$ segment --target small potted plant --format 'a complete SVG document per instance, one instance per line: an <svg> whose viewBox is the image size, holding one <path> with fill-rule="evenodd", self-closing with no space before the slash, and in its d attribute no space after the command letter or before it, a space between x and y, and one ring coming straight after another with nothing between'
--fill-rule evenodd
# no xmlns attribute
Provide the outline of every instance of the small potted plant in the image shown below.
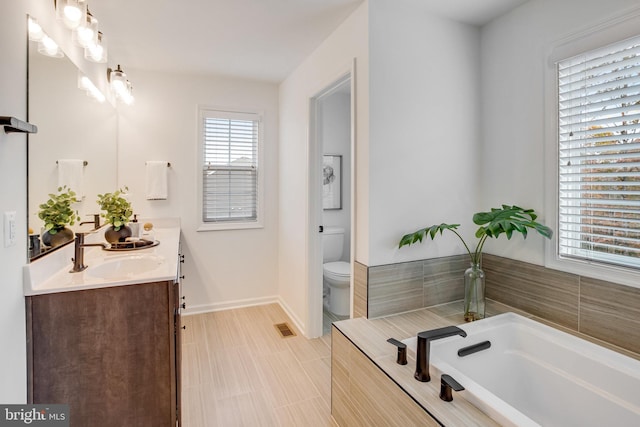
<svg viewBox="0 0 640 427"><path fill-rule="evenodd" d="M71 208L72 204L78 202L75 192L65 186L57 188L58 194L49 194L49 200L45 203L39 205L38 217L44 221L44 231L42 235L42 242L47 246L56 247L74 239L74 232L66 225L74 225L76 221L80 220L78 213Z"/></svg>
<svg viewBox="0 0 640 427"><path fill-rule="evenodd" d="M423 241L426 235L433 240L438 233L442 234L446 230L453 232L460 240L464 246L470 258L471 267L465 271L464 317L466 322L485 318L485 275L481 268L482 251L487 238L496 238L504 233L509 240L515 232L519 232L526 238L528 228L536 231L547 238L551 238L552 230L543 224L536 222L537 216L533 209L524 209L517 206L502 205L502 208L492 208L490 212L479 212L473 215L473 222L479 226L474 236L479 239L473 252L461 236L456 230L460 224L448 224L444 223L423 228L412 233L404 235L400 240L399 247Z"/></svg>
<svg viewBox="0 0 640 427"><path fill-rule="evenodd" d="M131 230L127 225L133 213L131 203L124 197L129 188L125 187L110 193L98 194L98 198L97 202L101 210L106 212L101 214L107 224L112 224L105 232L105 239L110 243L124 242L129 237L133 234Z"/></svg>

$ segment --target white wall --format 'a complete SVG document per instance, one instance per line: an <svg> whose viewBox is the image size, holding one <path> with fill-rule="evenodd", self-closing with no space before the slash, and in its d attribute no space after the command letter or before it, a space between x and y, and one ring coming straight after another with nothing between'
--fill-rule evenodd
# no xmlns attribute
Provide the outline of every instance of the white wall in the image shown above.
<svg viewBox="0 0 640 427"><path fill-rule="evenodd" d="M320 137L324 154L342 155L341 185L342 197L342 208L335 210L323 210L323 225L340 227L345 229L342 261L350 261L351 195L351 98L348 93L337 92L322 98L319 104L321 126Z"/></svg>
<svg viewBox="0 0 640 427"><path fill-rule="evenodd" d="M17 242L14 246L4 247L4 231L0 231L2 235L0 242L0 339L2 346L0 353L0 403L26 403L26 341L25 310L22 283L22 267L26 262L27 251L26 196L26 154L27 146L25 134L6 134L0 128L0 215L6 211L16 211ZM0 51L2 55L0 70L0 116L14 116L25 121L27 112L26 103L26 6L22 0L10 0L3 2L0 20Z"/></svg>
<svg viewBox="0 0 640 427"><path fill-rule="evenodd" d="M276 300L277 291L278 193L277 177L278 171L278 88L275 84L231 78L175 74L126 69L127 73L134 86L135 105L128 107L119 107L118 181L120 186L128 186L134 211L142 217L180 217L182 226L182 241L185 255L183 290L187 298L187 311L208 310ZM264 129L265 211L264 229L196 232L199 216L198 207L197 180L202 176L197 164L197 105L244 108L264 111ZM172 165L169 171L169 196L167 201L149 201L145 199L145 164L146 160L167 160Z"/></svg>
<svg viewBox="0 0 640 427"><path fill-rule="evenodd" d="M464 249L453 235L440 237L435 242L396 249L401 236L427 225L445 222L462 224L461 232L472 236L475 231L470 220L477 205L477 178L480 166L479 107L479 30L475 27L435 16L404 0L379 0L370 3L370 191L369 258L365 264L376 265L464 253Z"/></svg>
<svg viewBox="0 0 640 427"><path fill-rule="evenodd" d="M368 3L366 1L339 26L280 86L280 174L279 178L280 194L278 263L279 267L278 292L284 304L298 325L305 329L308 321L308 259L309 233L316 233L318 224L308 224L309 204L308 150L309 110L309 99L350 70L353 58L356 58L355 92L356 112L356 146L358 162L356 166L357 194L357 205L356 256L367 257L368 244L366 233L359 231L368 229L368 160L368 107L369 103L368 66Z"/></svg>
<svg viewBox="0 0 640 427"><path fill-rule="evenodd" d="M560 1L530 0L521 7L483 27L481 48L482 66L482 155L480 159L483 166L480 177L480 197L483 202L482 210L505 203L531 208L543 214L545 210L544 165L545 116L554 112L545 110L545 68L547 64L547 54L551 45L571 34L592 28L614 16L624 15L624 11L638 5L637 0L613 0L604 2L597 0L566 0ZM544 240L541 236L530 234L525 245L519 235L510 240L488 241L485 247L486 252L537 264L544 265ZM544 214L540 219L545 222Z"/></svg>

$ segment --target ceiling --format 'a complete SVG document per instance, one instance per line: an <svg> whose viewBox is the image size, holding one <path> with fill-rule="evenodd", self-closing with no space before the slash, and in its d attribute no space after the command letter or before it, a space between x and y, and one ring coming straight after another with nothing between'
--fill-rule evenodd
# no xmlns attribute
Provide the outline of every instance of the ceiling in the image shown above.
<svg viewBox="0 0 640 427"><path fill-rule="evenodd" d="M109 53L126 69L146 69L193 74L220 74L276 82L280 82L361 4L363 0L89 0L90 11L99 19L100 30L107 36ZM407 0L431 12L474 25L482 25L527 0Z"/></svg>
<svg viewBox="0 0 640 427"><path fill-rule="evenodd" d="M436 14L444 16L454 20L477 26L481 26L517 7L529 0L408 0L417 6Z"/></svg>

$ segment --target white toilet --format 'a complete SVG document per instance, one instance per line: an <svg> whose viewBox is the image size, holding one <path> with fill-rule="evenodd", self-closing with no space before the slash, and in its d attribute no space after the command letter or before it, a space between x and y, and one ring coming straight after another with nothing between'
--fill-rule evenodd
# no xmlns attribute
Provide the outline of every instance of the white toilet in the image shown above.
<svg viewBox="0 0 640 427"><path fill-rule="evenodd" d="M323 284L329 287L329 310L333 313L340 316L348 316L350 313L350 286L351 268L348 262L340 261L343 253L344 234L345 230L338 227L324 227L322 234L323 254Z"/></svg>

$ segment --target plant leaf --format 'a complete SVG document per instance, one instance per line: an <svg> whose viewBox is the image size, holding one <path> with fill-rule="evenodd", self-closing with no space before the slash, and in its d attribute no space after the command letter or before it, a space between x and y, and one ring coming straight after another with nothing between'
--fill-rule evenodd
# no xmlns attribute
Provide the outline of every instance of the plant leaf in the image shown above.
<svg viewBox="0 0 640 427"><path fill-rule="evenodd" d="M477 238L485 234L489 237L496 238L504 232L509 240L512 236L514 231L521 233L526 238L528 232L527 228L532 228L545 237L550 238L552 234L551 230L547 227L535 221L537 216L533 209L524 209L515 205L511 206L503 204L501 208L492 208L490 212L482 212L476 213L473 217L474 223L480 226L476 233Z"/></svg>
<svg viewBox="0 0 640 427"><path fill-rule="evenodd" d="M451 224L441 223L443 224L429 226L429 227L422 228L412 233L407 234L402 237L399 243L399 248L416 243L422 242L425 237L430 237L433 241L438 233L442 234L446 230L455 230L460 224Z"/></svg>

